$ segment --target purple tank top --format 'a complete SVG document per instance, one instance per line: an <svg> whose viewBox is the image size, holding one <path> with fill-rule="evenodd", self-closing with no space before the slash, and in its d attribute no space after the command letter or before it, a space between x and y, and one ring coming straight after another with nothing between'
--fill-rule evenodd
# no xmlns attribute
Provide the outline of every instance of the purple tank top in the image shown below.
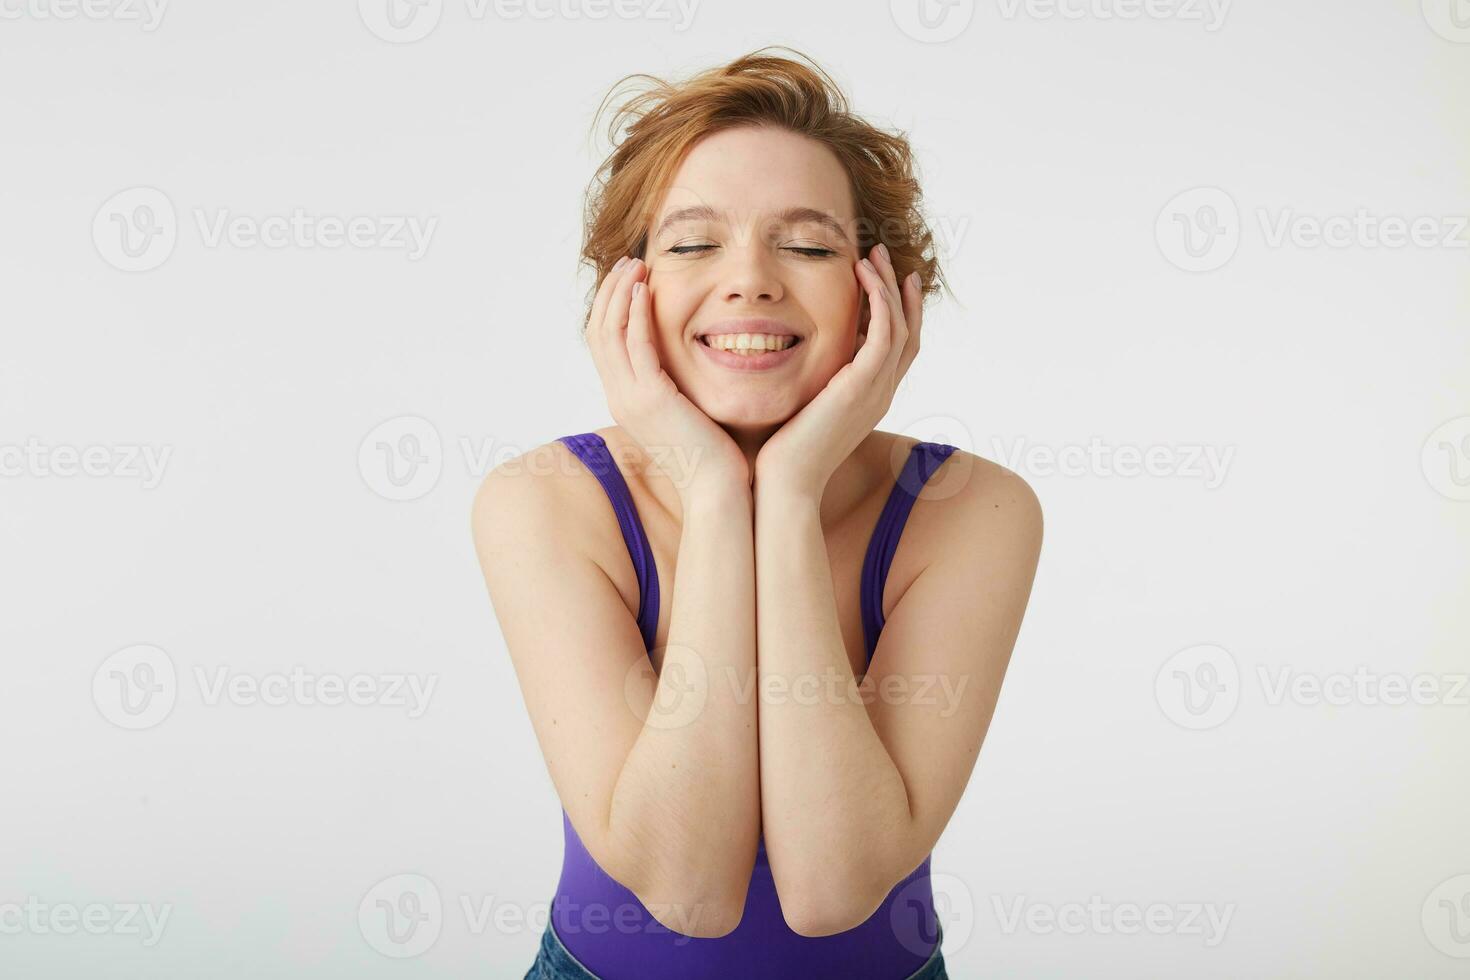
<svg viewBox="0 0 1470 980"><path fill-rule="evenodd" d="M930 883L930 856L898 883L871 917L853 929L826 937L804 937L792 931L784 921L762 837L758 847L741 923L729 934L718 938L694 938L672 930L655 919L635 895L602 870L583 845L563 807L564 862L550 917L554 932L574 958L602 980L724 980L757 976L769 980L805 980L819 976L904 980L931 956L939 936ZM941 443L921 442L913 446L872 532L862 571L860 605L869 663L883 625L881 602L884 584L904 525L921 487L956 447ZM652 651L659 613L658 579L652 552L625 481L600 434L588 432L559 439L587 465L607 492L634 565L641 591L638 622L647 651Z"/></svg>

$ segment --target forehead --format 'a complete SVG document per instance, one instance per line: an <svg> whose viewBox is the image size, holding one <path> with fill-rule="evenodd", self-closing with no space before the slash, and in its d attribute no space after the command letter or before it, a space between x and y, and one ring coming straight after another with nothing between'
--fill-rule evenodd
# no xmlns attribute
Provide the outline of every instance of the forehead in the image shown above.
<svg viewBox="0 0 1470 980"><path fill-rule="evenodd" d="M700 140L688 151L655 214L654 228L669 211L694 205L706 205L742 223L792 207L813 207L845 223L855 220L851 190L845 169L831 150L814 139L779 128L746 126L714 133Z"/></svg>

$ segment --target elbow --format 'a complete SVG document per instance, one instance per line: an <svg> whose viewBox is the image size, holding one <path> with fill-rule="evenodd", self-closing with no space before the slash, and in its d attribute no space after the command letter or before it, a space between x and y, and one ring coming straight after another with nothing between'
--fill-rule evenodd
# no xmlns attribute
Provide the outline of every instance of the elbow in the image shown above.
<svg viewBox="0 0 1470 980"><path fill-rule="evenodd" d="M843 881L842 876L829 876L823 880L781 892L780 904L786 925L796 934L810 938L830 936L856 928L864 923L879 909L887 892L878 892L869 881L860 881L849 878Z"/></svg>
<svg viewBox="0 0 1470 980"><path fill-rule="evenodd" d="M692 938L715 939L727 936L737 928L743 918L747 888L742 886L738 895L731 890L703 892L656 887L637 890L635 895L654 919L674 933Z"/></svg>
<svg viewBox="0 0 1470 980"><path fill-rule="evenodd" d="M667 836L650 848L650 841L639 836L600 849L607 857L591 856L615 880L634 895L652 918L674 933L693 938L721 938L733 932L743 919L754 862L754 845L742 859L706 848L685 851L671 847Z"/></svg>
<svg viewBox="0 0 1470 980"><path fill-rule="evenodd" d="M720 938L734 931L743 918L751 876L748 868L743 877L734 871L715 867L707 855L696 863L668 861L667 855L660 855L656 862L641 862L625 876L613 875L615 879L628 888L654 919L674 933L693 938Z"/></svg>
<svg viewBox="0 0 1470 980"><path fill-rule="evenodd" d="M869 909L865 904L845 900L841 901L806 901L781 904L783 916L788 927L798 935L809 938L827 937L854 929L867 920L876 910L876 905Z"/></svg>

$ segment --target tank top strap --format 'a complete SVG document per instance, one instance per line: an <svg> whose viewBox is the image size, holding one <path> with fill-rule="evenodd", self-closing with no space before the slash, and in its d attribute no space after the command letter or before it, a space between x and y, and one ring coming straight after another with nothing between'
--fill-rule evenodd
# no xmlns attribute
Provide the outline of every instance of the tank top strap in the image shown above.
<svg viewBox="0 0 1470 980"><path fill-rule="evenodd" d="M589 432L565 436L558 439L586 465L601 483L611 503L636 573L640 591L637 623L647 651L653 652L659 613L659 591L657 571L651 548L628 487L603 438L595 432Z"/></svg>
<svg viewBox="0 0 1470 980"><path fill-rule="evenodd" d="M869 542L862 571L860 605L868 662L873 658L884 622L882 599L888 573L907 519L921 489L939 466L957 447L943 443L919 442L913 446L879 516Z"/></svg>

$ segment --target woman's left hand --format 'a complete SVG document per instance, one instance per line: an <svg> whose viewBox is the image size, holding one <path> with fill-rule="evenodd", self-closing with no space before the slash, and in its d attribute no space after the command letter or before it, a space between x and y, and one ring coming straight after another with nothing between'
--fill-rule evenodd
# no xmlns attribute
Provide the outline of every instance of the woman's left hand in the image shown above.
<svg viewBox="0 0 1470 980"><path fill-rule="evenodd" d="M863 442L888 411L897 386L918 351L923 302L917 272L908 276L900 288L886 250L881 244L853 266L860 287L867 291L870 313L866 337L853 359L833 376L823 390L771 436L757 453L754 486L774 486L819 502L827 483L840 464Z"/></svg>

